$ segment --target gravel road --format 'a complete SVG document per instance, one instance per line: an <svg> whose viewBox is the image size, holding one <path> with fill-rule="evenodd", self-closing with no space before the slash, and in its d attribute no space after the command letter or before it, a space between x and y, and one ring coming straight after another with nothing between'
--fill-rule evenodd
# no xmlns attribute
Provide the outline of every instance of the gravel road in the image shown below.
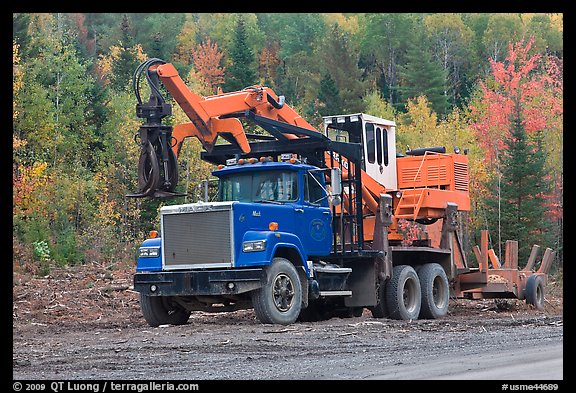
<svg viewBox="0 0 576 393"><path fill-rule="evenodd" d="M221 314L193 313L187 325L151 328L142 323L131 326L76 325L56 327L43 324L33 324L15 327L13 331L13 378L17 380L31 379L214 380L270 380L457 379L563 380L563 316L538 313L526 315L511 312L496 312L476 307L474 315L470 310L452 313L441 320L399 321L373 318L368 311L356 318L335 318L325 321L284 326L259 324L250 310Z"/></svg>
<svg viewBox="0 0 576 393"><path fill-rule="evenodd" d="M54 270L47 276L36 278L15 269L13 291L13 336L12 359L14 380L176 380L209 381L338 380L390 380L475 379L559 381L563 379L563 301L561 281L549 280L545 310L537 310L518 300L511 301L509 308L498 308L493 300L451 299L447 317L435 320L403 321L373 318L367 309L362 316L353 318L334 318L318 322L302 322L287 326L260 324L251 310L214 314L194 312L186 325L149 328L140 312L137 293L131 289L133 267L110 269L99 264Z"/></svg>

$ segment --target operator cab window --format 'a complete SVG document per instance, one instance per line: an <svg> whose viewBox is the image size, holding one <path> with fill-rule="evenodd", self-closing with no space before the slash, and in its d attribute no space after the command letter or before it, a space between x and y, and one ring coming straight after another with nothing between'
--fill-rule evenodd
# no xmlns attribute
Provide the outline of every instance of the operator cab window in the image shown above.
<svg viewBox="0 0 576 393"><path fill-rule="evenodd" d="M346 130L331 128L331 127L327 129L327 135L331 140L341 142L348 142L350 139L348 131Z"/></svg>
<svg viewBox="0 0 576 393"><path fill-rule="evenodd" d="M366 139L365 143L367 148L367 153L368 163L372 164L376 162L376 158L375 134L374 125L370 123L366 123L365 128L366 135Z"/></svg>

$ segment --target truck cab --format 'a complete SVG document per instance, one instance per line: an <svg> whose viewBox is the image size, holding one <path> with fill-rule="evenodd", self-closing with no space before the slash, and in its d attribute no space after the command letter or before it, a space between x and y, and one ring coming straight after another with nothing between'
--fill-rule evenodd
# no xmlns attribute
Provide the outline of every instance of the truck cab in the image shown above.
<svg viewBox="0 0 576 393"><path fill-rule="evenodd" d="M175 322L165 316L181 314L181 322L194 310L217 311L254 307L263 319L275 323L292 323L299 314L303 298L313 280L313 261L330 254L332 246L332 216L328 191L325 182L325 170L299 162L293 156L285 161L274 161L270 158L239 160L231 160L212 173L219 179L218 201L165 206L160 209L160 237L145 240L140 248L134 284L135 290L141 293L143 315L151 325ZM257 297L268 286L276 303L267 304L269 296Z"/></svg>

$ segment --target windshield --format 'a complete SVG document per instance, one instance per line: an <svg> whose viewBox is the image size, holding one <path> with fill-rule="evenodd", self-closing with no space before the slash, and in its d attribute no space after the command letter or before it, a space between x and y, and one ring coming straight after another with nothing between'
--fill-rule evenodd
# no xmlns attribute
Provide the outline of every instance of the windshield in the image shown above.
<svg viewBox="0 0 576 393"><path fill-rule="evenodd" d="M256 171L252 172L238 173L220 177L220 192L219 190L220 201L261 202L271 201L276 202L289 202L296 201L298 197L297 188L297 172L291 171Z"/></svg>

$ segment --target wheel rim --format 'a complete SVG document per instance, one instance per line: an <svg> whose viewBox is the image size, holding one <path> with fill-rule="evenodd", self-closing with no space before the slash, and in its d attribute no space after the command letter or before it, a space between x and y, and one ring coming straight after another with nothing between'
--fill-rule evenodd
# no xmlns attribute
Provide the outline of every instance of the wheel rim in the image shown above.
<svg viewBox="0 0 576 393"><path fill-rule="evenodd" d="M279 311L284 312L289 311L292 306L292 304L295 292L294 291L294 286L289 276L285 274L280 274L276 276L274 281L272 294L275 306Z"/></svg>
<svg viewBox="0 0 576 393"><path fill-rule="evenodd" d="M446 289L444 285L443 284L441 277L437 276L434 280L433 282L432 293L434 303L437 308L443 308L445 305L446 298L445 293Z"/></svg>
<svg viewBox="0 0 576 393"><path fill-rule="evenodd" d="M404 285L403 292L403 302L406 310L410 313L415 312L417 305L417 298L419 289L416 285L415 281L412 279L407 279Z"/></svg>

